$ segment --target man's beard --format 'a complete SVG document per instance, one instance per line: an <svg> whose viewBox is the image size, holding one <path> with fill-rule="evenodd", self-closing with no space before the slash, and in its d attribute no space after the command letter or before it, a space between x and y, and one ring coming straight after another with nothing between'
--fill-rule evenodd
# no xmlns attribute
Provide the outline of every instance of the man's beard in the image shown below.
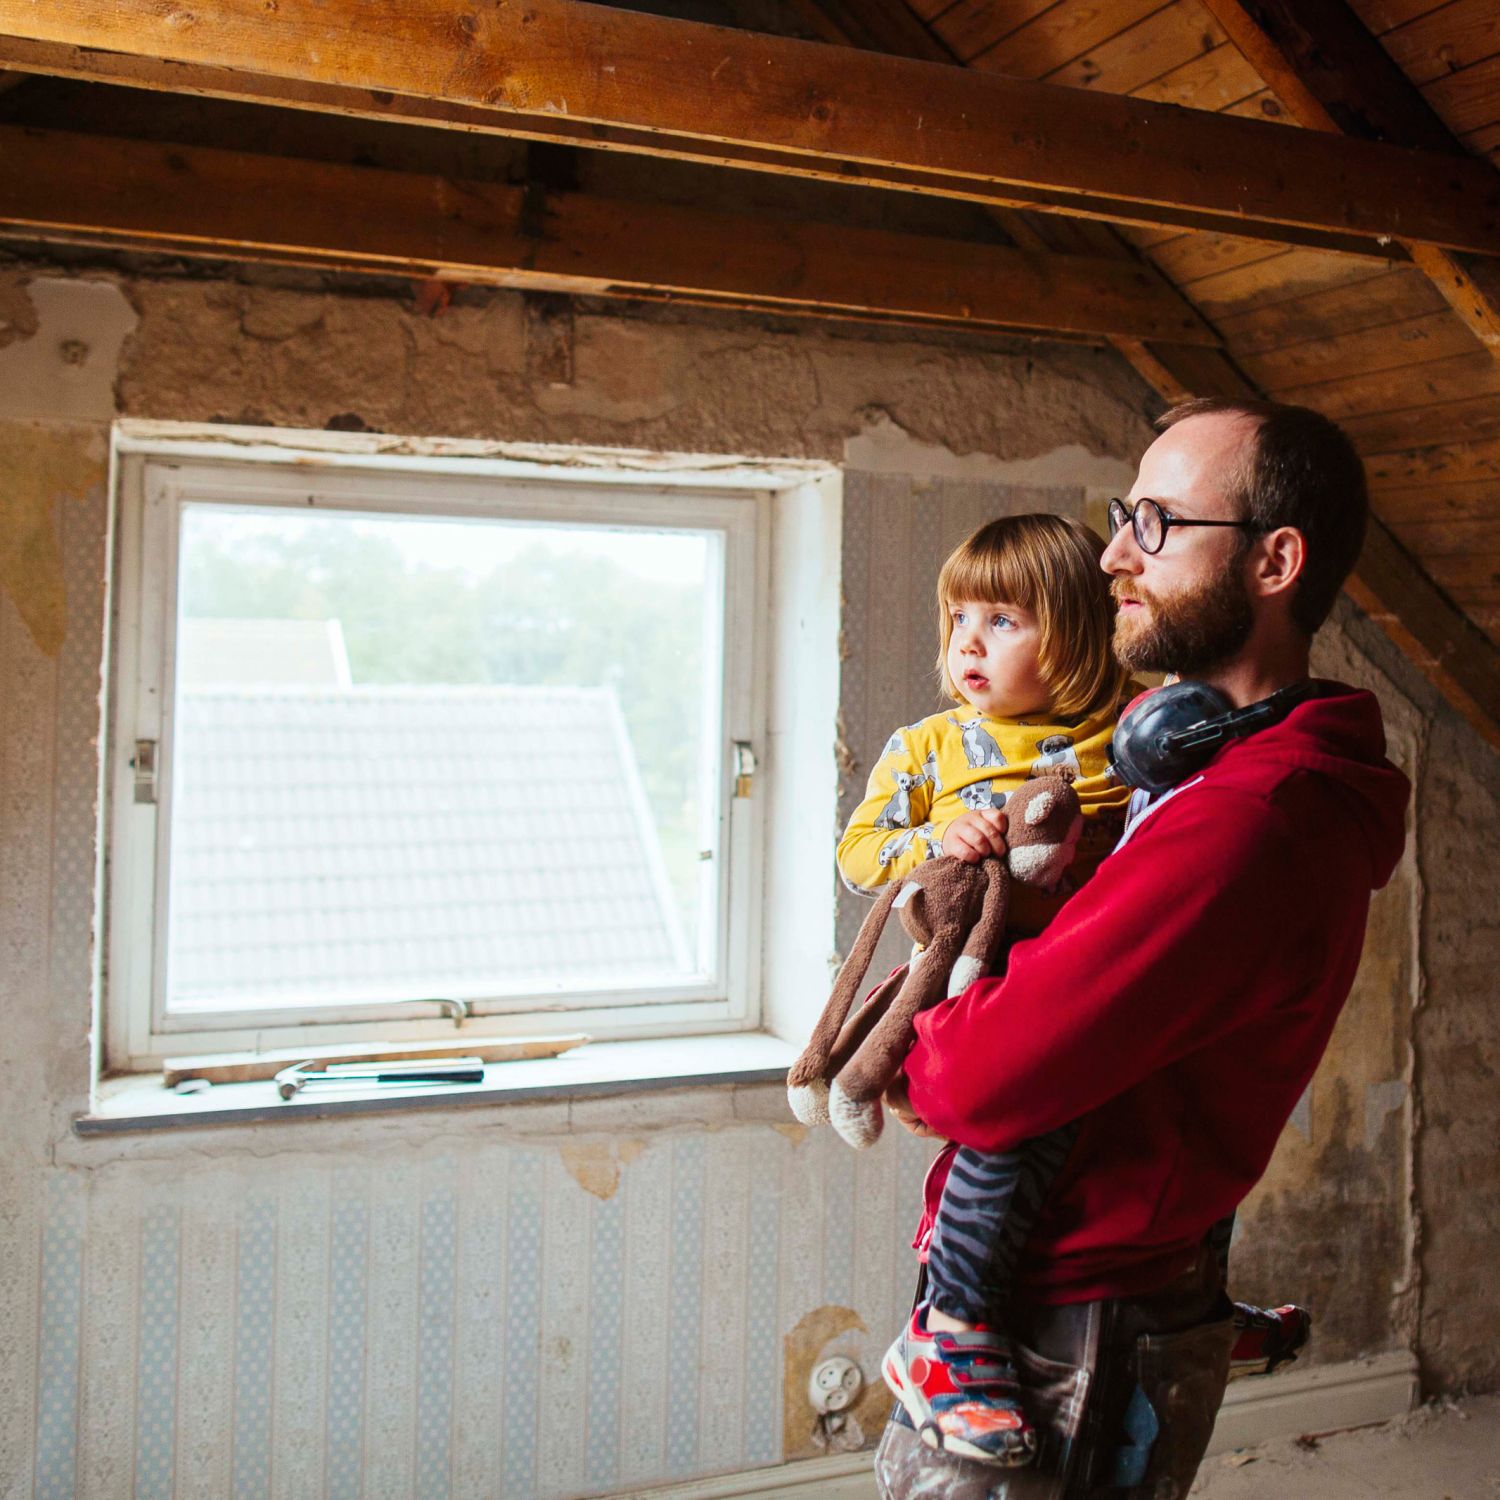
<svg viewBox="0 0 1500 1500"><path fill-rule="evenodd" d="M1246 644L1255 619L1240 571L1242 557L1238 554L1220 576L1168 597L1151 593L1124 579L1113 583L1114 597L1139 600L1144 619L1134 611L1117 615L1113 638L1114 655L1127 670L1198 675L1234 656Z"/></svg>

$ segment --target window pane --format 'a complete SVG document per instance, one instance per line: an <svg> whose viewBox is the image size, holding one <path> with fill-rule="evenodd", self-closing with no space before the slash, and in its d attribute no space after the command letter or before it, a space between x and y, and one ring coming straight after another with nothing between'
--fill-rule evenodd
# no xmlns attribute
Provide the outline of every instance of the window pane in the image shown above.
<svg viewBox="0 0 1500 1500"><path fill-rule="evenodd" d="M188 504L182 509L170 821L167 1007L174 1012L417 999L556 995L699 984L716 972L720 663L712 647L722 594L722 537L711 532Z"/></svg>

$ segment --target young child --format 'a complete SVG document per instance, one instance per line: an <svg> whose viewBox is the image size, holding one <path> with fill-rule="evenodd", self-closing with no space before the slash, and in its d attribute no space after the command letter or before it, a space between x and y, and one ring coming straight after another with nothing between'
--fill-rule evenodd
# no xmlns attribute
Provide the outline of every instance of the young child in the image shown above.
<svg viewBox="0 0 1500 1500"><path fill-rule="evenodd" d="M1009 793L1035 774L1068 774L1085 816L1085 828L1063 887L1048 893L1016 882L1012 888L1008 935L1034 936L1118 842L1130 792L1112 773L1107 751L1127 681L1111 650L1114 608L1099 561L1104 543L1080 522L1052 515L1024 515L991 521L946 560L939 579L940 678L944 693L958 705L893 733L838 847L838 866L846 883L865 893L944 853L972 862L1005 851L1001 811ZM930 1442L965 1456L1002 1464L1026 1463L1037 1441L1021 1409L1003 1323L1017 1260L1047 1187L1066 1156L1075 1132L1069 1127L1005 1153L957 1152L928 1248L926 1301L883 1362L887 1382Z"/></svg>
<svg viewBox="0 0 1500 1500"><path fill-rule="evenodd" d="M947 558L938 583L941 685L955 706L892 734L837 849L844 882L865 894L944 853L972 862L1006 850L999 814L1010 791L1045 771L1069 775L1086 820L1071 869L1056 892L1013 883L1008 931L1015 938L1039 933L1070 893L1091 876L1119 838L1131 792L1113 775L1107 749L1128 683L1111 650L1114 608L1099 562L1104 543L1076 520L1042 514L1002 518L982 527ZM967 1457L1003 1465L1027 1464L1036 1454L1037 1439L1022 1410L1004 1324L1020 1255L1041 1203L1077 1134L1073 1124L1000 1154L960 1148L954 1157L927 1250L927 1296L882 1362L884 1378L928 1443ZM1260 1319L1245 1367L1270 1369L1306 1339L1305 1314L1291 1307L1268 1314L1245 1308ZM1210 1237L1224 1266L1231 1219ZM1296 1330L1282 1314L1300 1316Z"/></svg>

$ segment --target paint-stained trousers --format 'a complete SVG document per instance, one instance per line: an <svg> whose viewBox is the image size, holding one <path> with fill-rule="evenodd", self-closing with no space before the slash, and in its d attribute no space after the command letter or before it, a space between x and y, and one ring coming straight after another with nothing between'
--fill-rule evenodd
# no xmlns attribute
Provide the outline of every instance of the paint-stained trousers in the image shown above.
<svg viewBox="0 0 1500 1500"><path fill-rule="evenodd" d="M1043 1443L1036 1466L1007 1470L958 1458L926 1448L897 1403L876 1454L875 1469L881 1500L1182 1500L1188 1493L1211 1434L1226 1382L1235 1329L1217 1258L1206 1247L1196 1270L1152 1295L1056 1307L1016 1306L1011 1322L1025 1405Z"/></svg>

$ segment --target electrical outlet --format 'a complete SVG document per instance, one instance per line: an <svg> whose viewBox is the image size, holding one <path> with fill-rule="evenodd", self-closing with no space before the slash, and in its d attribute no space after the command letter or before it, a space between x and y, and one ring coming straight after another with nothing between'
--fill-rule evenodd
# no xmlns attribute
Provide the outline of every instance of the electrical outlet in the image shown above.
<svg viewBox="0 0 1500 1500"><path fill-rule="evenodd" d="M811 1372L808 1387L809 1399L814 1411L820 1415L829 1415L847 1410L856 1399L864 1383L860 1368L851 1360L842 1356L835 1356L818 1363Z"/></svg>

